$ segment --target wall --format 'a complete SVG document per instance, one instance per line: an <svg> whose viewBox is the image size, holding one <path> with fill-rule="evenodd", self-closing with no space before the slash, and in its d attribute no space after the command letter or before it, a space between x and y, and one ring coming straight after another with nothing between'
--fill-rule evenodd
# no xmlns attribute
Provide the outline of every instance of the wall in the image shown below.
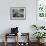
<svg viewBox="0 0 46 46"><path fill-rule="evenodd" d="M9 31L10 33L10 30L6 30L12 27L17 27L15 26L19 27L19 32L30 32L30 36L32 36L32 32L33 32L31 28L32 23L33 24L36 24L36 0L0 0L0 34L4 34L2 33L7 32ZM26 20L10 20L10 8L13 7L26 7Z"/></svg>

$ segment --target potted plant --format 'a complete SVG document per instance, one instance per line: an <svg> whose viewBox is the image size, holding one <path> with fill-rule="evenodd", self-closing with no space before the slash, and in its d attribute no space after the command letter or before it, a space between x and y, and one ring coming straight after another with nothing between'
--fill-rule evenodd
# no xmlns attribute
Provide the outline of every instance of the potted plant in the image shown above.
<svg viewBox="0 0 46 46"><path fill-rule="evenodd" d="M38 26L36 25L32 25L32 27L36 29L37 30L38 30Z"/></svg>
<svg viewBox="0 0 46 46"><path fill-rule="evenodd" d="M43 26L33 25L31 26L37 30L41 29L45 29L45 26Z"/></svg>
<svg viewBox="0 0 46 46"><path fill-rule="evenodd" d="M44 36L46 36L46 33L45 32L40 32L39 30L44 30L45 29L45 26L32 25L32 26L35 30L37 30L37 32L36 32L33 34L37 39L38 42L40 42L40 40L42 40L43 37L45 38ZM39 31L39 32L38 31Z"/></svg>
<svg viewBox="0 0 46 46"><path fill-rule="evenodd" d="M40 43L40 41L42 38L46 38L43 36L46 36L46 33L44 32L35 32L33 35L36 37L38 42Z"/></svg>

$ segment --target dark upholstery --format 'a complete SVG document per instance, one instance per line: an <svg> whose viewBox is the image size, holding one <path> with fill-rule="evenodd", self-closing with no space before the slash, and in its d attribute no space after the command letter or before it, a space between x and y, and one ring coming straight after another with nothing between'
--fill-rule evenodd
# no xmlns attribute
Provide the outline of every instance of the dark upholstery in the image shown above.
<svg viewBox="0 0 46 46"><path fill-rule="evenodd" d="M18 32L18 27L14 28L11 28L11 34L19 33Z"/></svg>

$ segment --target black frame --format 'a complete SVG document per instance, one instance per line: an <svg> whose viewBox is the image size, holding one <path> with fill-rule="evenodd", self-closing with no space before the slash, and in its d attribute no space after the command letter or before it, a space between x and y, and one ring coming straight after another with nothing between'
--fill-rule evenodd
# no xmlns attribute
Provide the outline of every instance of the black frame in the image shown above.
<svg viewBox="0 0 46 46"><path fill-rule="evenodd" d="M26 18L26 7L11 7L10 10L10 20L25 20ZM23 18L19 17L21 18L14 17L16 18L12 17L14 15L11 14L12 10L12 9L16 9L17 8L24 9L24 17Z"/></svg>

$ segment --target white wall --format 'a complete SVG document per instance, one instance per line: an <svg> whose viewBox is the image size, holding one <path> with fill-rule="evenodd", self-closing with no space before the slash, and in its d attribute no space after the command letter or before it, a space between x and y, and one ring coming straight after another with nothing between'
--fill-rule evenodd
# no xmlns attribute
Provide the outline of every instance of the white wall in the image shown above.
<svg viewBox="0 0 46 46"><path fill-rule="evenodd" d="M32 35L32 31L33 32L31 28L32 23L33 24L36 24L36 0L0 0L0 34L1 34L7 30L7 29L13 27L17 27L15 26L19 27L19 31L22 32L30 32L31 36ZM26 20L10 20L10 7L26 7Z"/></svg>
<svg viewBox="0 0 46 46"><path fill-rule="evenodd" d="M32 30L29 30L31 25L34 24L36 24L36 0L31 0L33 1L29 0L30 1L26 0L6 0L8 1L4 0L5 1L0 0L0 31L1 29L0 33L1 33L5 30L3 29L14 27L18 26L20 30L18 31L23 32L28 32ZM10 7L26 7L26 20L10 20Z"/></svg>

